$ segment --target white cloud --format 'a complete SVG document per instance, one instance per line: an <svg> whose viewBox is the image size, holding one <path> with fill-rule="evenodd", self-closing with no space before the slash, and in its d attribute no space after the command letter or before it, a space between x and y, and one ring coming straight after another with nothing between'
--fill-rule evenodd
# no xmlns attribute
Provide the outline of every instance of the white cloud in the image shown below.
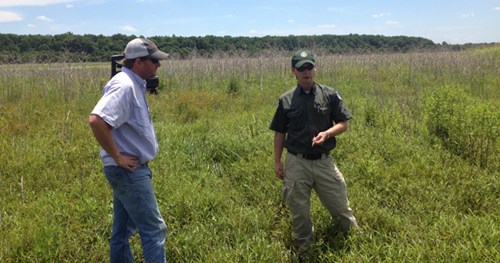
<svg viewBox="0 0 500 263"><path fill-rule="evenodd" d="M235 17L235 15L230 14L226 16L226 18L230 19Z"/></svg>
<svg viewBox="0 0 500 263"><path fill-rule="evenodd" d="M401 23L399 21L389 20L385 22L385 24L390 25L397 25Z"/></svg>
<svg viewBox="0 0 500 263"><path fill-rule="evenodd" d="M32 28L38 27L36 25L32 24L28 24L27 27Z"/></svg>
<svg viewBox="0 0 500 263"><path fill-rule="evenodd" d="M475 14L473 13L467 13L469 14L465 14L461 15L461 18L470 18L475 16Z"/></svg>
<svg viewBox="0 0 500 263"><path fill-rule="evenodd" d="M0 0L0 7L5 7L26 6L44 6L53 4L68 3L76 1L74 0L14 0L16 1L10 0Z"/></svg>
<svg viewBox="0 0 500 263"><path fill-rule="evenodd" d="M4 11L0 11L0 23L7 22L12 22L21 21L22 19L22 18L19 14L12 12Z"/></svg>
<svg viewBox="0 0 500 263"><path fill-rule="evenodd" d="M379 18L387 16L389 16L392 14L388 13L379 13L377 14L373 14L372 17L375 18Z"/></svg>
<svg viewBox="0 0 500 263"><path fill-rule="evenodd" d="M293 19L289 19L288 21L287 19L287 22L293 24L295 21Z"/></svg>
<svg viewBox="0 0 500 263"><path fill-rule="evenodd" d="M325 29L332 28L336 28L336 25L332 24L322 24L324 25L319 25L316 27L321 28L327 28Z"/></svg>
<svg viewBox="0 0 500 263"><path fill-rule="evenodd" d="M124 25L126 26L121 26L120 29L127 32L136 32L138 31L135 27L128 25Z"/></svg>
<svg viewBox="0 0 500 263"><path fill-rule="evenodd" d="M500 7L495 7L494 10L499 11L500 11Z"/></svg>
<svg viewBox="0 0 500 263"><path fill-rule="evenodd" d="M252 29L248 32L253 35L258 33L256 30Z"/></svg>
<svg viewBox="0 0 500 263"><path fill-rule="evenodd" d="M54 20L46 16L42 16L44 15L36 17L37 20L45 21L46 22L50 22L54 21Z"/></svg>
<svg viewBox="0 0 500 263"><path fill-rule="evenodd" d="M74 5L72 4L68 4L67 3L66 8L74 8Z"/></svg>

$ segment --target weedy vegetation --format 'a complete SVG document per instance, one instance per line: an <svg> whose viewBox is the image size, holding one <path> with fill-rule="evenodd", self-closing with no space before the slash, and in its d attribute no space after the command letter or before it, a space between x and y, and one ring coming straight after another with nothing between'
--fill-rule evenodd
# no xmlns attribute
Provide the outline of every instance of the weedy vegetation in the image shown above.
<svg viewBox="0 0 500 263"><path fill-rule="evenodd" d="M360 230L347 237L340 235L314 194L311 214L315 224L313 262L500 262L500 184L499 180L500 72L500 47L456 52L347 55L318 55L317 82L337 88L353 115L348 132L338 137L338 146L332 154L347 180L351 205L359 222ZM274 176L272 144L273 133L268 129L279 95L296 84L290 69L289 54L274 54L254 58L222 57L209 59L166 60L159 70L161 95L148 97L160 145L159 156L151 163L155 188L161 211L169 227L167 254L169 262L295 262L291 247L290 217L281 200L281 182ZM0 262L104 262L108 260L112 213L111 191L103 175L96 142L87 123L87 118L110 75L109 63L0 65ZM134 235L131 241L137 262L142 258L139 237Z"/></svg>

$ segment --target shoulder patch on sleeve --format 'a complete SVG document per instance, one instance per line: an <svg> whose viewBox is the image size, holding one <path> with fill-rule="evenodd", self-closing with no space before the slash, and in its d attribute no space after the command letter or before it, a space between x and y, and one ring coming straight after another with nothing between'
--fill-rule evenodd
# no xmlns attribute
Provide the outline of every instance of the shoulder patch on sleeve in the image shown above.
<svg viewBox="0 0 500 263"><path fill-rule="evenodd" d="M339 92L336 92L336 96L337 96L339 100L342 100L341 96L340 96Z"/></svg>

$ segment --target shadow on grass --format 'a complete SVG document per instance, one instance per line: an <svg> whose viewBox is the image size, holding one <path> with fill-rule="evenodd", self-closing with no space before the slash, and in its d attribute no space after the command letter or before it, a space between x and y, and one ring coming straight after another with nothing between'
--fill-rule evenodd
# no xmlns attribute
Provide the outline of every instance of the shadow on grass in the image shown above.
<svg viewBox="0 0 500 263"><path fill-rule="evenodd" d="M334 262L345 253L350 249L351 236L355 234L356 230L349 232L342 231L338 225L334 223L331 223L325 228L316 229L314 235L314 242L311 246L309 253L306 257L300 258L296 255L294 256L295 262Z"/></svg>
<svg viewBox="0 0 500 263"><path fill-rule="evenodd" d="M286 242L288 248L289 248L291 260L292 263L302 263L309 262L313 263L336 262L342 255L349 251L351 243L351 236L356 235L359 230L355 230L351 233L347 233L339 228L337 224L331 223L327 228L321 229L317 229L314 234L314 240L307 254L303 254L299 255L295 250L293 244L293 239L291 237Z"/></svg>

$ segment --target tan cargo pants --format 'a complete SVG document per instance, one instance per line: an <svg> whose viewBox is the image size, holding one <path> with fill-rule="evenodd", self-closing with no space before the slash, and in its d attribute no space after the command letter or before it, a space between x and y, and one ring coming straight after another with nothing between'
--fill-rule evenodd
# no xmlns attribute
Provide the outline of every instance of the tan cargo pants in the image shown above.
<svg viewBox="0 0 500 263"><path fill-rule="evenodd" d="M308 160L292 154L287 153L285 163L285 176L283 190L283 200L290 210L292 219L292 229L295 246L299 253L304 252L308 250L313 237L312 222L310 217L311 189L315 190L322 204L328 211L333 219L337 220L342 230L347 231L352 227L358 227L352 210L349 206L346 185L343 175L334 164L333 159L330 155L323 155L321 159L315 160Z"/></svg>

